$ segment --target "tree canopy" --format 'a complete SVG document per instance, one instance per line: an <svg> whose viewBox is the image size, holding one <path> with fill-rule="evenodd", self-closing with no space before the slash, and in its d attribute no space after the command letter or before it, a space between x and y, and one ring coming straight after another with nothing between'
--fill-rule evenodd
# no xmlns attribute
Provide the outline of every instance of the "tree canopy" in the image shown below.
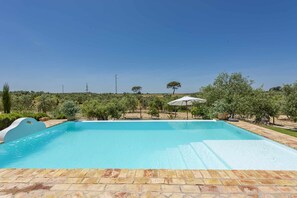
<svg viewBox="0 0 297 198"><path fill-rule="evenodd" d="M140 86L133 86L131 90L135 93L141 94L139 93L141 93L142 87Z"/></svg>
<svg viewBox="0 0 297 198"><path fill-rule="evenodd" d="M294 83L290 85L286 85L283 87L284 95L284 104L283 109L285 114L289 117L296 122L297 122L297 82Z"/></svg>
<svg viewBox="0 0 297 198"><path fill-rule="evenodd" d="M169 89L173 89L173 96L175 94L175 90L181 87L181 83L176 81L171 81L173 82L169 82L167 85L168 90Z"/></svg>
<svg viewBox="0 0 297 198"><path fill-rule="evenodd" d="M230 114L233 118L236 113L241 113L237 110L241 109L242 101L245 98L250 95L253 89L251 85L252 85L253 81L249 80L247 77L243 77L241 73L234 73L230 74L226 73L222 73L217 76L217 77L214 82L214 83L202 88L201 90L202 94L202 97L206 99L208 104L210 105L215 103L216 101L221 100L221 102L227 103L226 104L226 112Z"/></svg>

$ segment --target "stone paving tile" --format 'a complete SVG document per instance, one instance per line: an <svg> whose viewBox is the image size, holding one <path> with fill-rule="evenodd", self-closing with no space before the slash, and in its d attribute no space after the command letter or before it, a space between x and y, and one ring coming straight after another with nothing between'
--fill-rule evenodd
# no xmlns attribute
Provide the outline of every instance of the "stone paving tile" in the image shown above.
<svg viewBox="0 0 297 198"><path fill-rule="evenodd" d="M152 192L160 192L161 190L161 185L151 184L145 184L147 185L142 185L142 191L146 191L147 193L147 191Z"/></svg>
<svg viewBox="0 0 297 198"><path fill-rule="evenodd" d="M186 184L198 184L196 185L200 184L204 184L204 183L203 179L199 179L193 178L195 179L188 179L184 180L186 181Z"/></svg>
<svg viewBox="0 0 297 198"><path fill-rule="evenodd" d="M199 185L200 191L203 193L218 193L219 192L218 187L219 186L211 185Z"/></svg>
<svg viewBox="0 0 297 198"><path fill-rule="evenodd" d="M180 187L182 192L187 193L199 193L200 191L199 187L196 185L181 185Z"/></svg>
<svg viewBox="0 0 297 198"><path fill-rule="evenodd" d="M226 186L235 186L240 184L241 183L237 180L233 179L224 179L220 181L222 182L222 184Z"/></svg>
<svg viewBox="0 0 297 198"><path fill-rule="evenodd" d="M162 191L163 192L180 192L181 190L179 185L161 185Z"/></svg>
<svg viewBox="0 0 297 198"><path fill-rule="evenodd" d="M218 179L203 179L204 183L210 185L217 185L221 184L221 181Z"/></svg>

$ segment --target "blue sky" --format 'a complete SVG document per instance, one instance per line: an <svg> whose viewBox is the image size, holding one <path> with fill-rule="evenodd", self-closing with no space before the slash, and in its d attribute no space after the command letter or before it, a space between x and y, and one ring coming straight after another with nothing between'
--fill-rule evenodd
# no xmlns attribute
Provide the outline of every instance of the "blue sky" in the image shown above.
<svg viewBox="0 0 297 198"><path fill-rule="evenodd" d="M8 0L0 0L0 85L7 81L10 85L12 90L41 90L53 92L60 92L63 83L66 92L75 92L84 91L87 81L91 92L114 92L114 75L118 74L119 92L129 92L134 85L139 85L143 87L143 92L170 92L166 88L166 83L173 80L181 81L182 85L178 92L193 92L210 83L221 72L240 72L254 80L256 88L263 84L265 89L275 86L297 81L297 0L291 0L179 0L83 0L79 1L71 0Z"/></svg>

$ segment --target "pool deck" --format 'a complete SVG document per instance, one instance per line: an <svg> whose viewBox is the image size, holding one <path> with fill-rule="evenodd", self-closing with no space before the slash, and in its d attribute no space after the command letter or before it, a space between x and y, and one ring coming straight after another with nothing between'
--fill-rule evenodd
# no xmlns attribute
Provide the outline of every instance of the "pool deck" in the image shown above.
<svg viewBox="0 0 297 198"><path fill-rule="evenodd" d="M67 119L53 119L51 120L43 121L48 129L49 126L50 127L63 123L67 121Z"/></svg>
<svg viewBox="0 0 297 198"><path fill-rule="evenodd" d="M262 196L269 197L279 195L278 197L288 197L294 195L297 197L297 171L245 171L223 170L220 171L214 170L139 170L115 169L0 169L0 196L8 196L23 197L27 196L34 197L55 197L68 196L89 197L102 195L102 197L181 197L188 195L196 198L198 194L208 197L222 196L231 197L244 197L248 196L255 197Z"/></svg>
<svg viewBox="0 0 297 198"><path fill-rule="evenodd" d="M0 197L116 197L120 198L129 197L293 197L297 198L297 171L234 170L154 170L148 169L144 170L110 169L0 169ZM232 124L295 148L297 144L297 138L289 136L245 122L232 123Z"/></svg>

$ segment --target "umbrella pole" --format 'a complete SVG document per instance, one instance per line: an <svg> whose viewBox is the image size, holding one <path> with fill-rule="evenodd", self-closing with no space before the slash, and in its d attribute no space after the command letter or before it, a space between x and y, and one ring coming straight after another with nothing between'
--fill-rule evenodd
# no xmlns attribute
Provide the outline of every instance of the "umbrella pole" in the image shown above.
<svg viewBox="0 0 297 198"><path fill-rule="evenodd" d="M186 100L186 104L187 114L187 121L188 119L188 109L187 102Z"/></svg>

